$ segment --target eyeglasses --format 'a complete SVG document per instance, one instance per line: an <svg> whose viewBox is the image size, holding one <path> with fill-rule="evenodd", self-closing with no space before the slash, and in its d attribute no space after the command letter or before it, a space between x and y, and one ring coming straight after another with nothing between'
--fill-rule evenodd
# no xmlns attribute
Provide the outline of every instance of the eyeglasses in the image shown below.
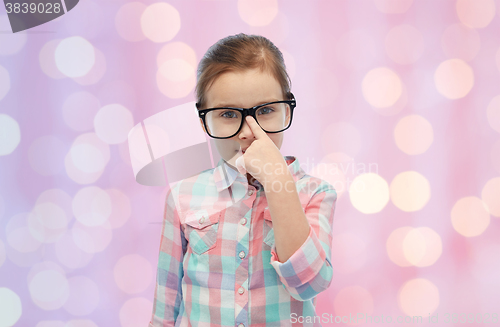
<svg viewBox="0 0 500 327"><path fill-rule="evenodd" d="M278 133L288 129L291 125L293 115L293 111L296 106L296 102L292 93L290 92L291 100L276 101L255 106L251 108L219 107L199 110L199 117L202 119L205 129L210 137L220 139L230 138L238 134L242 128L245 117L249 115L253 117L262 129L267 133ZM195 106L199 107L198 102Z"/></svg>

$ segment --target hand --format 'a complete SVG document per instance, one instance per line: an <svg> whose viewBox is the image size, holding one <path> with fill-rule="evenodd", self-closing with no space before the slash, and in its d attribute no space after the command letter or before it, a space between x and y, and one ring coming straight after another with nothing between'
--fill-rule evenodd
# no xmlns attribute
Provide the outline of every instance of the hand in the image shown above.
<svg viewBox="0 0 500 327"><path fill-rule="evenodd" d="M247 116L245 119L255 137L255 139L242 156L237 159L236 164L241 174L245 170L263 185L274 180L279 177L279 175L289 174L287 165L281 153L278 148L274 143L258 124L252 116Z"/></svg>

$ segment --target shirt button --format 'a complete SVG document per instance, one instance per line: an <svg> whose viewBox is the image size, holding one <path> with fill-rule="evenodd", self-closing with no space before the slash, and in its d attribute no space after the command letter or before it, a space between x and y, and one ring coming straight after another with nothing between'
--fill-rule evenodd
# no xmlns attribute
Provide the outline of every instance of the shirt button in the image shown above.
<svg viewBox="0 0 500 327"><path fill-rule="evenodd" d="M254 191L255 190L251 189L248 191L248 195L250 196L253 195Z"/></svg>
<svg viewBox="0 0 500 327"><path fill-rule="evenodd" d="M245 225L246 223L246 218L242 218L240 221L241 226L242 225Z"/></svg>
<svg viewBox="0 0 500 327"><path fill-rule="evenodd" d="M205 217L203 217L199 219L199 224L203 224L204 220L205 222Z"/></svg>
<svg viewBox="0 0 500 327"><path fill-rule="evenodd" d="M242 260L245 256L245 253L246 252L242 251L239 253L239 256Z"/></svg>
<svg viewBox="0 0 500 327"><path fill-rule="evenodd" d="M238 291L238 292L241 296L245 291L246 290L242 287L240 287Z"/></svg>

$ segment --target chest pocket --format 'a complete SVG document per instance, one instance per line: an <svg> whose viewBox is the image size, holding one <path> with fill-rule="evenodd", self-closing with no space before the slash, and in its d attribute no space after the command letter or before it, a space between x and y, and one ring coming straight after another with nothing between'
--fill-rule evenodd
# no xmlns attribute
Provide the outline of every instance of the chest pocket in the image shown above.
<svg viewBox="0 0 500 327"><path fill-rule="evenodd" d="M273 225L271 215L269 209L265 209L264 212L263 233L263 237L264 247L266 250L270 250L274 245L275 243Z"/></svg>
<svg viewBox="0 0 500 327"><path fill-rule="evenodd" d="M209 214L204 210L200 210L200 211L189 213L186 217L185 235L187 236L188 243L193 253L202 254L216 247L217 243L217 238L219 226L219 223L221 212Z"/></svg>

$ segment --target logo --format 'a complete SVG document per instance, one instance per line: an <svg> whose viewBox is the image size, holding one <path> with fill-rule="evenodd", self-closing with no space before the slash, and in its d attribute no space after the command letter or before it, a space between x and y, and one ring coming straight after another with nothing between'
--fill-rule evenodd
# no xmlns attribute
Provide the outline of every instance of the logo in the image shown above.
<svg viewBox="0 0 500 327"><path fill-rule="evenodd" d="M63 15L72 9L78 4L79 0L3 0L13 33L29 29L45 23L57 18Z"/></svg>

